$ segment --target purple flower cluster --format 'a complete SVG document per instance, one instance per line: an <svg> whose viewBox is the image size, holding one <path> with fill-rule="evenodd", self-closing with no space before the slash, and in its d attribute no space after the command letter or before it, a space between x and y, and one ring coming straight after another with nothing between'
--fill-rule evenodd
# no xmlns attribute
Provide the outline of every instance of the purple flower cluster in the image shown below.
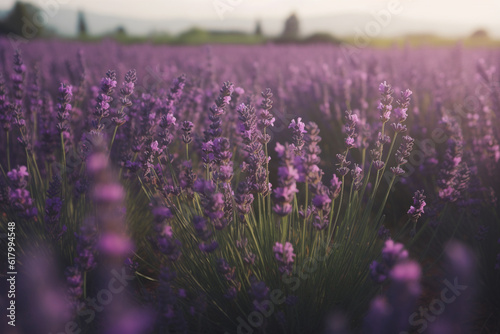
<svg viewBox="0 0 500 334"><path fill-rule="evenodd" d="M63 206L61 194L61 183L59 175L54 175L52 180L49 185L47 192L45 207L45 226L49 234L52 238L56 239L56 236L60 235L59 224L62 206Z"/></svg>
<svg viewBox="0 0 500 334"><path fill-rule="evenodd" d="M364 321L362 333L371 334L398 333L403 332L409 328L409 324L408 320L416 305L416 303L421 291L420 285L421 269L417 262L409 260L396 263L389 274L391 282L386 295L375 297L372 301L369 309Z"/></svg>
<svg viewBox="0 0 500 334"><path fill-rule="evenodd" d="M96 130L102 130L103 128L100 123L103 118L109 117L110 113L110 105L113 100L112 95L117 85L116 76L116 71L109 70L104 78L101 79L100 90L101 91L96 98L96 102L95 109L93 115L97 118L93 125Z"/></svg>
<svg viewBox="0 0 500 334"><path fill-rule="evenodd" d="M343 154L337 154L336 157L338 161L337 165L338 165L337 171L342 178L350 171L348 167L351 163L347 158L350 149L355 147L355 139L357 135L356 132L356 125L358 124L359 120L358 116L348 109L345 113L345 119L346 121L344 126L344 130L346 134L345 145L346 145L346 149Z"/></svg>
<svg viewBox="0 0 500 334"><path fill-rule="evenodd" d="M127 120L127 116L124 111L125 108L132 106L133 102L129 99L134 92L135 84L137 80L136 70L132 69L127 72L125 76L125 80L122 85L122 88L120 88L120 101L122 105L122 108L117 109L116 114L112 118L113 123L117 126L122 126Z"/></svg>
<svg viewBox="0 0 500 334"><path fill-rule="evenodd" d="M303 156L298 158L301 160L303 168L300 179L299 181L308 183L313 189L321 188L321 180L324 173L323 172L318 165L322 162L320 158L321 150L319 143L322 139L319 135L320 130L317 124L313 122L309 122L306 126L307 131L305 137L305 143L306 143Z"/></svg>
<svg viewBox="0 0 500 334"><path fill-rule="evenodd" d="M282 243L276 242L273 247L273 251L275 256L275 258L280 265L279 270L282 274L290 275L292 273L294 260L296 256L294 252L293 245L289 242L287 242L283 245Z"/></svg>
<svg viewBox="0 0 500 334"><path fill-rule="evenodd" d="M175 79L165 101L163 103L160 108L160 114L161 116L159 124L160 128L158 134L159 140L162 150L169 146L173 140L173 136L171 132L172 128L176 126L176 120L174 107L174 103L177 102L181 95L184 87L186 79L185 75L181 75L181 76Z"/></svg>
<svg viewBox="0 0 500 334"><path fill-rule="evenodd" d="M0 73L0 124L6 132L11 130L12 122L12 116L10 112L10 104L8 100L8 93L6 85L5 79L2 73Z"/></svg>
<svg viewBox="0 0 500 334"><path fill-rule="evenodd" d="M185 318L179 294L179 292L172 286L177 277L177 273L168 267L162 267L159 277L159 285L157 289L157 302L158 318L157 322L158 330L164 332L168 332L185 333L188 325Z"/></svg>
<svg viewBox="0 0 500 334"><path fill-rule="evenodd" d="M299 177L298 171L293 167L294 151L295 146L286 143L285 146L277 143L275 149L281 162L281 166L278 169L278 185L273 192L275 206L273 208L274 212L280 216L287 216L292 210L292 204L294 196L298 191L296 183Z"/></svg>
<svg viewBox="0 0 500 334"><path fill-rule="evenodd" d="M162 206L156 206L152 211L154 218L154 224L153 229L155 232L155 244L158 250L163 254L169 259L173 261L177 260L181 255L180 249L181 245L181 242L173 237L173 233L172 228L169 223L174 216L172 212L169 208Z"/></svg>
<svg viewBox="0 0 500 334"><path fill-rule="evenodd" d="M227 261L223 258L219 258L217 262L217 270L218 272L228 284L229 286L226 291L224 298L231 300L235 299L240 288L241 284L236 280L236 276L235 272L237 267L231 267Z"/></svg>
<svg viewBox="0 0 500 334"><path fill-rule="evenodd" d="M253 306L255 310L261 312L265 314L268 312L269 303L264 303L267 301L269 293L269 289L263 281L258 281L253 275L250 279L251 283L249 294L253 300Z"/></svg>
<svg viewBox="0 0 500 334"><path fill-rule="evenodd" d="M269 127L273 127L275 122L275 118L270 112L272 108L273 102L272 98L273 96L272 92L270 88L266 88L266 90L261 93L263 99L261 103L261 108L259 116L259 124L261 129L265 129ZM265 142L269 142L270 138L264 138Z"/></svg>
<svg viewBox="0 0 500 334"><path fill-rule="evenodd" d="M380 283L386 280L394 266L399 263L407 259L408 259L408 252L405 250L403 245L399 243L395 243L391 238L385 241L384 249L383 247L382 252L382 261L373 261L370 266L370 275L375 282Z"/></svg>
<svg viewBox="0 0 500 334"><path fill-rule="evenodd" d="M218 248L218 244L212 237L213 233L210 230L208 226L207 221L204 217L195 216L193 219L193 223L196 234L201 241L199 245L200 250L206 253L210 253Z"/></svg>
<svg viewBox="0 0 500 334"><path fill-rule="evenodd" d="M20 128L24 128L26 124L24 118L23 101L25 93L25 84L26 66L24 63L22 55L20 51L16 49L14 56L14 64L13 68L14 72L11 76L11 80L13 85L14 103L10 106L12 106L12 111L15 116L15 122Z"/></svg>
<svg viewBox="0 0 500 334"><path fill-rule="evenodd" d="M410 208L407 213L410 218L412 222L416 223L421 216L424 212L424 208L426 205L425 199L424 192L423 190L420 190L416 191L413 197L413 204Z"/></svg>
<svg viewBox="0 0 500 334"><path fill-rule="evenodd" d="M305 143L304 140L304 134L308 132L305 129L305 123L302 122L302 118L298 116L297 120L293 119L292 120L288 128L291 129L292 137L292 144L296 154L300 156L302 151L302 149Z"/></svg>
<svg viewBox="0 0 500 334"><path fill-rule="evenodd" d="M184 121L183 123L182 121L182 125L181 129L183 133L182 138L182 139L185 144L190 144L192 141L191 133L194 126L194 125L192 122L188 121Z"/></svg>
<svg viewBox="0 0 500 334"><path fill-rule="evenodd" d="M10 182L10 187L7 187L6 191L9 196L5 199L14 212L16 212L21 218L28 219L34 218L38 215L38 211L32 198L29 190L27 190L29 174L25 166L21 166L16 169L12 169L11 171L7 172L7 176Z"/></svg>
<svg viewBox="0 0 500 334"><path fill-rule="evenodd" d="M379 91L381 95L381 99L377 108L380 113L381 114L380 119L383 123L385 123L389 121L391 116L392 108L393 96L392 98L393 91L392 87L385 81L379 85Z"/></svg>
<svg viewBox="0 0 500 334"><path fill-rule="evenodd" d="M238 118L240 122L239 130L242 136L245 154L241 168L247 175L245 181L251 193L261 194L264 196L268 194L271 189L270 185L268 183L268 176L266 168L268 161L263 148L262 144L266 141L261 131L258 127L258 122L255 108L250 105L240 104L237 109L239 116ZM243 185L241 189L246 188ZM245 198L248 200L251 198L247 197Z"/></svg>
<svg viewBox="0 0 500 334"><path fill-rule="evenodd" d="M205 131L205 142L207 142L221 136L222 132L221 125L221 116L225 113L225 109L231 100L231 95L234 90L234 85L230 82L224 82L220 90L220 93L216 100L214 105L210 109L210 113L209 118L211 122L209 129Z"/></svg>
<svg viewBox="0 0 500 334"><path fill-rule="evenodd" d="M236 246L240 252L243 258L243 261L248 265L253 265L255 262L257 257L256 256L250 249L248 245L248 239L244 237L239 240L236 241Z"/></svg>
<svg viewBox="0 0 500 334"><path fill-rule="evenodd" d="M225 204L224 194L216 191L216 186L214 182L202 179L198 179L194 185L194 190L200 195L201 201L202 206L204 210L204 214L209 218L212 224L216 229L220 230L225 228L229 222L225 218Z"/></svg>
<svg viewBox="0 0 500 334"><path fill-rule="evenodd" d="M68 123L71 117L70 113L72 109L71 103L72 91L72 86L70 85L61 83L59 89L59 95L57 107L57 119L58 121L57 126L57 130L61 133L66 132L70 129Z"/></svg>
<svg viewBox="0 0 500 334"><path fill-rule="evenodd" d="M402 136L402 142L395 155L397 166L395 167L391 167L390 169L393 174L397 176L400 176L406 173L403 168L400 168L408 162L408 158L410 155L413 148L414 140L411 136Z"/></svg>
<svg viewBox="0 0 500 334"><path fill-rule="evenodd" d="M407 119L408 115L407 113L411 99L412 91L406 90L401 92L401 98L397 101L398 107L394 111L395 117L397 122L392 123L391 126L396 133L407 132L407 127L403 124Z"/></svg>
<svg viewBox="0 0 500 334"><path fill-rule="evenodd" d="M443 117L442 122L445 126L447 131L450 135L450 138L447 142L447 146L437 182L440 189L439 192L439 198L445 201L454 202L462 198L463 193L468 187L470 180L470 170L468 164L464 159L463 138L462 132L456 120L450 117Z"/></svg>

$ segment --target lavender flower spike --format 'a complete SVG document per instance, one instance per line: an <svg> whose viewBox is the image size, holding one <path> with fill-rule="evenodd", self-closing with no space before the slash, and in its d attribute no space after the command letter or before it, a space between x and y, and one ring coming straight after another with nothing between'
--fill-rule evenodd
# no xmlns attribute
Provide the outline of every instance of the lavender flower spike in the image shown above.
<svg viewBox="0 0 500 334"><path fill-rule="evenodd" d="M302 122L302 118L298 116L297 120L293 119L292 120L288 128L292 130L292 135L293 147L297 154L300 155L300 153L305 143L304 140L304 134L308 132L305 129L305 123Z"/></svg>

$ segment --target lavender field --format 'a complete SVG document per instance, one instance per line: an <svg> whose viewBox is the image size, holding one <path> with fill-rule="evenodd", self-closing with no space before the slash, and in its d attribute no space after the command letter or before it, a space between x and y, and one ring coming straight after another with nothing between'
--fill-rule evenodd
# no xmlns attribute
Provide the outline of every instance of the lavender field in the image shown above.
<svg viewBox="0 0 500 334"><path fill-rule="evenodd" d="M7 38L0 40L0 186L1 256L1 333L248 333L434 333L500 333L500 222L497 198L500 191L500 50L461 47L361 49L354 53L334 45L187 46L123 45L109 41L90 43L37 40L13 50Z"/></svg>

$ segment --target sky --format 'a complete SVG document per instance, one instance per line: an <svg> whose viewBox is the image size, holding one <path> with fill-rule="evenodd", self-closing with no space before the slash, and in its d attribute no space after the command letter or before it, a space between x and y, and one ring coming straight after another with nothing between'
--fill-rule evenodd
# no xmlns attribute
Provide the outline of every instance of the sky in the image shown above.
<svg viewBox="0 0 500 334"><path fill-rule="evenodd" d="M405 18L443 20L444 22L493 23L500 20L500 0L27 0L43 8L49 3L57 3L63 7L95 12L103 14L145 19L179 18L221 19L219 14L222 10L224 18L281 18L294 11L302 17L309 17L356 12L370 12L388 7L391 1L398 2L404 10L402 14ZM0 8L6 9L11 7L16 0L0 0ZM220 6L219 12L214 8Z"/></svg>
<svg viewBox="0 0 500 334"><path fill-rule="evenodd" d="M59 9L79 10L112 16L145 20L183 19L196 20L211 20L218 21L244 19L284 19L292 12L296 12L300 18L309 18L331 16L346 14L370 14L391 8L391 4L401 11L392 16L402 20L432 22L430 29L439 30L438 24L466 25L472 29L484 26L489 28L493 27L495 35L500 35L500 0L23 0L32 3L43 9L51 10L55 7L48 5L56 3ZM15 0L0 0L0 9L9 9L14 4Z"/></svg>

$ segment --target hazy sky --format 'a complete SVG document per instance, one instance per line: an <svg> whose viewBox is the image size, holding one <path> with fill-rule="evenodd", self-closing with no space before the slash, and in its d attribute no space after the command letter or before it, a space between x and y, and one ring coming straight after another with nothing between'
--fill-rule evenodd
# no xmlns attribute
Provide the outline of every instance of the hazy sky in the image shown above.
<svg viewBox="0 0 500 334"><path fill-rule="evenodd" d="M294 10L300 17L308 17L337 14L349 12L369 12L386 8L390 1L398 1L404 9L400 16L410 18L439 20L445 22L461 22L471 24L497 24L500 20L500 0L27 0L43 8L46 3L57 2L63 7L119 16L141 18L157 19L164 18L188 18L221 19L213 6L218 3L226 3L231 10L224 13L224 18L282 18ZM11 7L15 0L0 0L0 8L6 9Z"/></svg>

